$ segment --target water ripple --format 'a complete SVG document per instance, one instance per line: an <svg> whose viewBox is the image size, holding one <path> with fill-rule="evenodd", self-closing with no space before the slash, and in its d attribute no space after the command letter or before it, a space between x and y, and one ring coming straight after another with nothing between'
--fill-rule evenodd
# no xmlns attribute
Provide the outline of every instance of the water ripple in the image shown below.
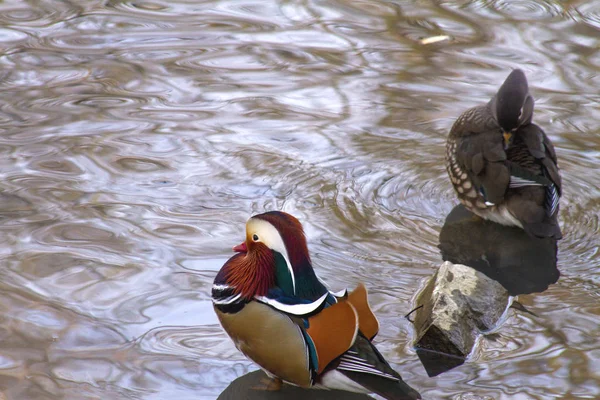
<svg viewBox="0 0 600 400"><path fill-rule="evenodd" d="M513 1L500 0L490 3L497 11L510 18L514 18L520 21L537 21L547 19L552 19L564 15L564 9L557 3L550 1L539 1L525 0Z"/></svg>
<svg viewBox="0 0 600 400"><path fill-rule="evenodd" d="M598 127L598 5L594 2L474 0L457 3L356 1L352 2L227 0L197 2L153 0L149 1L37 2L35 7L15 1L0 4L2 54L0 78L0 244L5 267L1 271L0 379L9 398L214 399L234 379L256 368L237 350L219 326L209 298L213 277L244 236L244 223L251 214L276 209L288 211L303 221L317 273L333 289L352 288L361 280L369 286L371 303L382 324L377 344L391 364L427 398L594 398L600 396L594 366L599 362L597 273L600 183L595 172L600 161ZM445 137L457 115L468 108L489 100L511 67L525 69L536 104L536 119L555 142L565 185L560 215L565 237L559 244L560 280L543 293L519 298L538 318L512 311L499 331L485 337L470 361L455 370L429 380L412 349L412 327L402 316L412 309L412 298L441 262L436 240L444 218L457 202L443 166ZM421 39L447 34L449 40L427 45Z"/></svg>

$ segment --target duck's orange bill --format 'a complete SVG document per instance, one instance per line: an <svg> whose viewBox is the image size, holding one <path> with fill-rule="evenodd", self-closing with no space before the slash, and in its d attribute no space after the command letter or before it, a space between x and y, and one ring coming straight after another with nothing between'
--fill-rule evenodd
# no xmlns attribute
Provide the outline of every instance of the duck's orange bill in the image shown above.
<svg viewBox="0 0 600 400"><path fill-rule="evenodd" d="M233 251L238 252L245 253L248 251L247 247L246 242L242 242L242 243L238 245L233 247Z"/></svg>
<svg viewBox="0 0 600 400"><path fill-rule="evenodd" d="M505 148L508 148L512 141L512 133L510 132L503 132L504 144Z"/></svg>

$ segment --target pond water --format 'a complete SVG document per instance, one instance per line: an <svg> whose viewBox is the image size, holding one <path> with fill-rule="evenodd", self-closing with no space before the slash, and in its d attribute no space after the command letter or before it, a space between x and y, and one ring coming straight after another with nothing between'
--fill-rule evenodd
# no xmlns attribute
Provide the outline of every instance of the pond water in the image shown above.
<svg viewBox="0 0 600 400"><path fill-rule="evenodd" d="M219 325L210 302L213 277L244 236L244 223L251 214L277 209L291 213L303 221L316 271L334 291L365 281L382 328L375 344L403 377L427 399L551 399L600 398L600 279L598 274L600 217L600 1L456 1L302 0L158 1L8 1L0 2L0 253L0 393L4 399L216 399L232 380L258 368L237 351ZM415 296L442 262L437 239L447 214L458 203L443 165L445 137L455 118L464 110L491 98L512 67L525 70L536 102L535 120L556 144L565 189L560 212L564 236L558 247L559 281L544 292L518 297L536 315L510 310L502 327L484 340L466 364L430 379L413 350L413 327L403 316L413 308ZM447 34L450 39L425 45L420 39Z"/></svg>

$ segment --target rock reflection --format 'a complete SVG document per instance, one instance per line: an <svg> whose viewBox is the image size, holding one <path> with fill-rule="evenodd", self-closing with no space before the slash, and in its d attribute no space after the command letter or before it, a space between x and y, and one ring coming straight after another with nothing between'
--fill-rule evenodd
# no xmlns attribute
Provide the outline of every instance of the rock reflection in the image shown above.
<svg viewBox="0 0 600 400"><path fill-rule="evenodd" d="M254 371L238 378L231 383L221 394L217 400L301 400L309 398L313 400L368 400L372 398L364 394L353 393L345 391L332 390L305 389L298 387L284 384L280 391L268 391L261 388L262 380L267 378L266 374L262 371Z"/></svg>
<svg viewBox="0 0 600 400"><path fill-rule="evenodd" d="M444 262L419 295L415 319L416 341L416 351L429 376L435 376L463 364L473 349L479 336L483 333L497 327L510 303L510 296L543 291L558 280L560 274L557 268L557 244L554 238L531 238L523 230L480 219L460 205L453 209L447 217L439 237L439 246Z"/></svg>
<svg viewBox="0 0 600 400"><path fill-rule="evenodd" d="M557 245L556 240L549 238L532 238L519 228L503 226L493 222L479 219L460 205L453 209L446 219L439 238L439 247L444 261L449 261L455 264L463 264L471 267L500 283L512 296L537 292L542 292L547 289L550 284L556 283L560 275L557 265Z"/></svg>

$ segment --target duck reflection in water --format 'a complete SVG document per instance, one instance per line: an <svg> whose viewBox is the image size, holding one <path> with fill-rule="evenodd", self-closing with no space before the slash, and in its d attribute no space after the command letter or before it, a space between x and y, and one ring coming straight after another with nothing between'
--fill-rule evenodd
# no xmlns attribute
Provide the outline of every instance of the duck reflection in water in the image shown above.
<svg viewBox="0 0 600 400"><path fill-rule="evenodd" d="M444 263L418 297L415 324L417 353L428 374L434 376L463 364L475 343L474 337L496 326L509 302L509 297L543 291L558 280L560 274L557 268L557 240L551 237L539 238L530 236L523 229L503 225L478 217L459 204L447 216L439 237L439 247ZM443 277L438 276L446 266L447 271L466 271L477 287L470 293L466 290L459 294L449 291L445 300L439 296L442 286L450 287L453 273L449 272ZM459 309L454 309L450 316L451 328L444 332L439 329L439 317L448 310L439 304L448 300L457 301ZM471 336L472 340L463 338Z"/></svg>

